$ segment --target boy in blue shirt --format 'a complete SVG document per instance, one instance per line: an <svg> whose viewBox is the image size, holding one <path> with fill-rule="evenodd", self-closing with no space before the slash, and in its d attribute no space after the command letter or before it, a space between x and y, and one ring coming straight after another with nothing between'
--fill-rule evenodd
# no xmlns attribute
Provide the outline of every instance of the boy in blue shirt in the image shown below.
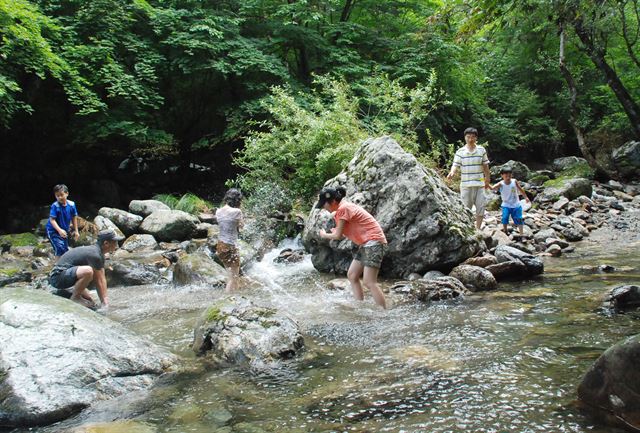
<svg viewBox="0 0 640 433"><path fill-rule="evenodd" d="M69 194L67 185L61 184L57 184L53 189L56 201L51 205L49 219L46 225L46 232L54 250L56 262L63 254L69 250L68 243L68 236L71 225L74 229L73 236L77 240L79 236L77 220L78 213L75 203L67 199Z"/></svg>

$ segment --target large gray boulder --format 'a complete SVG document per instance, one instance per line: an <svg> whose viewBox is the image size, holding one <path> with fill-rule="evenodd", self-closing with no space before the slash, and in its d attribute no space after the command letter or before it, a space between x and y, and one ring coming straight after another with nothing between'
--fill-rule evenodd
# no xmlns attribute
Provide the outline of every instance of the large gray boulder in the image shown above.
<svg viewBox="0 0 640 433"><path fill-rule="evenodd" d="M173 283L176 285L188 285L193 284L206 285L216 287L224 287L226 283L227 273L224 268L203 252L197 252L192 254L188 254L180 258L174 267L173 276Z"/></svg>
<svg viewBox="0 0 640 433"><path fill-rule="evenodd" d="M552 166L553 170L557 172L561 172L572 168L578 165L588 165L587 160L581 157L571 156L563 157L554 159Z"/></svg>
<svg viewBox="0 0 640 433"><path fill-rule="evenodd" d="M164 277L160 268L159 264L163 265L165 261L161 251L157 251L152 254L132 253L128 253L124 251L120 251L111 259L109 267L106 268L106 277L110 286L133 286L155 284L162 282Z"/></svg>
<svg viewBox="0 0 640 433"><path fill-rule="evenodd" d="M449 275L450 276L462 282L467 287L474 291L491 290L497 288L497 281L491 272L479 266L469 265L462 264L454 268Z"/></svg>
<svg viewBox="0 0 640 433"><path fill-rule="evenodd" d="M354 157L343 172L327 182L325 186L344 186L347 190L346 200L359 204L372 214L380 224L390 244L380 270L383 274L394 277L405 277L412 273L423 274L430 269L451 268L482 250L484 245L476 234L473 224L474 217L463 205L459 195L448 188L436 172L423 166L410 154L404 151L396 141L389 137L366 140L357 150ZM329 242L320 238L318 232L333 219L328 212L313 208L309 216L303 235L304 246L312 255L312 262L319 271L345 273L351 261L351 255L354 245L348 240Z"/></svg>
<svg viewBox="0 0 640 433"><path fill-rule="evenodd" d="M122 326L75 303L42 291L22 288L0 290L0 401L0 426L28 426L49 424L67 418L96 402L147 388L177 360L175 355L137 336Z"/></svg>
<svg viewBox="0 0 640 433"><path fill-rule="evenodd" d="M581 401L600 411L613 414L615 418L623 422L630 431L640 431L640 369L638 369L638 361L640 357L640 335L636 335L619 342L605 351L588 370L578 388L578 396Z"/></svg>
<svg viewBox="0 0 640 433"><path fill-rule="evenodd" d="M544 264L538 257L513 247L505 245L499 245L496 249L494 253L499 263L519 261L525 265L525 272L523 276L531 276L540 274L544 272Z"/></svg>
<svg viewBox="0 0 640 433"><path fill-rule="evenodd" d="M592 185L590 180L585 178L566 178L563 177L545 182L545 189L536 197L535 201L544 203L557 201L560 197L565 197L570 200L573 200L583 195L590 197L593 190Z"/></svg>
<svg viewBox="0 0 640 433"><path fill-rule="evenodd" d="M140 230L144 233L153 235L158 241L183 241L191 238L196 230L199 220L194 216L185 212L177 210L159 210L152 213L143 220L140 226Z"/></svg>
<svg viewBox="0 0 640 433"><path fill-rule="evenodd" d="M127 236L134 234L138 229L143 220L141 216L130 213L120 209L105 207L99 208L98 214L110 220Z"/></svg>
<svg viewBox="0 0 640 433"><path fill-rule="evenodd" d="M243 297L230 297L222 300L208 308L204 313L195 329L192 349L199 354L207 354L215 359L226 363L237 364L249 364L253 366L268 365L274 361L290 358L300 353L304 346L304 340L297 323L290 318L279 313L274 309L258 306Z"/></svg>
<svg viewBox="0 0 640 433"><path fill-rule="evenodd" d="M511 160L506 163L502 165L492 167L490 171L492 179L499 179L501 169L508 168L512 170L512 176L519 181L527 181L530 175L530 169L523 163L515 160Z"/></svg>
<svg viewBox="0 0 640 433"><path fill-rule="evenodd" d="M132 200L129 205L129 212L138 215L142 216L143 218L148 216L152 213L159 210L171 210L169 206L157 200Z"/></svg>
<svg viewBox="0 0 640 433"><path fill-rule="evenodd" d="M613 151L612 156L613 162L617 170L623 177L630 178L635 178L640 177L640 141L630 141Z"/></svg>

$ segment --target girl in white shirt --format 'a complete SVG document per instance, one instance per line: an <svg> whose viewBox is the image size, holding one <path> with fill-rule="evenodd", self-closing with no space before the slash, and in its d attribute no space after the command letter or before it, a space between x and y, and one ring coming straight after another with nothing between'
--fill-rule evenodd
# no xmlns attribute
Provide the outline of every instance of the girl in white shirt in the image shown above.
<svg viewBox="0 0 640 433"><path fill-rule="evenodd" d="M242 194L238 189L232 188L225 195L224 200L226 204L221 208L217 209L216 216L220 232L216 248L216 253L219 259L221 260L228 272L229 276L226 287L226 292L231 292L238 289L239 283L240 257L238 246L238 232L244 225L242 211L239 209L242 198Z"/></svg>

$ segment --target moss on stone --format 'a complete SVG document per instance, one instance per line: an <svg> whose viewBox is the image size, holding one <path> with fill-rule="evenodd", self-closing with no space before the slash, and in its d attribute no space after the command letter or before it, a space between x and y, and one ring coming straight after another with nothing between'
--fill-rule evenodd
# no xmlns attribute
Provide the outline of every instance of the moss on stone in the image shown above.
<svg viewBox="0 0 640 433"><path fill-rule="evenodd" d="M221 308L217 305L211 307L205 312L206 321L211 322L224 320L226 317L226 315L222 313Z"/></svg>
<svg viewBox="0 0 640 433"><path fill-rule="evenodd" d="M545 182L543 185L546 188L559 188L563 186L567 181L576 177L570 176L560 176L562 177L558 177L555 179L551 179Z"/></svg>
<svg viewBox="0 0 640 433"><path fill-rule="evenodd" d="M551 180L549 176L545 175L535 175L528 180L528 182L534 185L541 185L547 182L547 181Z"/></svg>
<svg viewBox="0 0 640 433"><path fill-rule="evenodd" d="M580 177L589 179L593 179L595 175L594 170L585 162L579 162L572 165L567 168L559 173L559 177L572 178L576 178Z"/></svg>
<svg viewBox="0 0 640 433"><path fill-rule="evenodd" d="M34 233L26 232L25 233L11 234L0 236L0 245L9 245L13 247L30 246L36 246L39 242L38 237L33 234Z"/></svg>
<svg viewBox="0 0 640 433"><path fill-rule="evenodd" d="M16 268L3 268L5 269L0 269L0 275L7 277L10 277L15 275L19 273L20 271L20 269Z"/></svg>

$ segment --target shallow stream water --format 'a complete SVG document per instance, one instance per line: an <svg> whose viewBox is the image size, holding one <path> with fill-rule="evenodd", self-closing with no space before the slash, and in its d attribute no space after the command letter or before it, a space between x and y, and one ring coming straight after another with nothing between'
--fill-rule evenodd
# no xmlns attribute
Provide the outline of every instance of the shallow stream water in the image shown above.
<svg viewBox="0 0 640 433"><path fill-rule="evenodd" d="M620 242L613 246L587 241L577 244L576 253L559 258L545 258L545 274L536 280L500 284L500 290L473 294L460 303L416 304L392 295L393 309L381 311L368 296L364 302L353 301L349 292L328 290L326 282L333 277L315 272L309 260L293 265L273 264L277 249L247 271L250 289L241 292L259 304L273 306L293 317L303 329L307 348L303 357L264 370L218 369L193 355L190 348L195 323L204 309L222 295L221 291L203 287L148 286L110 289L112 307L106 315L185 358L188 372L167 377L152 391L100 403L65 423L29 431L226 432L558 432L618 432L583 413L575 404L576 388L583 374L604 350L624 337L638 333L640 313L609 315L600 310L603 299L613 286L640 281L639 242ZM85 430L77 426L128 419L133 423L111 425L110 430ZM582 267L609 263L619 269L606 275Z"/></svg>

